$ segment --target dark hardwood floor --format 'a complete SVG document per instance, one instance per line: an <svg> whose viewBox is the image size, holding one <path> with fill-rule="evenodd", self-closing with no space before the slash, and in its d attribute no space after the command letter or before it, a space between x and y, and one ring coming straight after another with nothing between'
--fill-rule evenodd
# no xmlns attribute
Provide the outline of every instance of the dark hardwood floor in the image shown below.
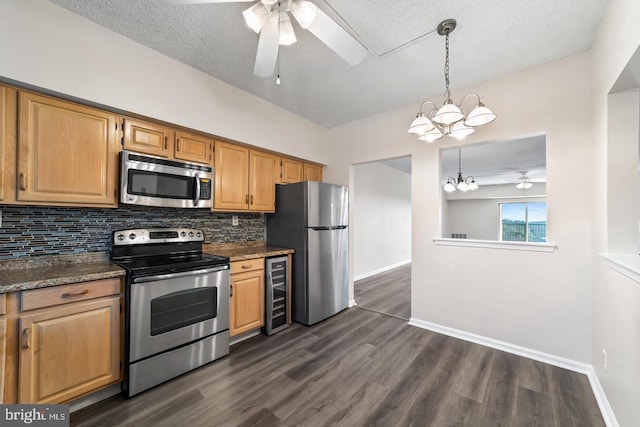
<svg viewBox="0 0 640 427"><path fill-rule="evenodd" d="M354 307L312 327L297 324L271 337L257 336L232 346L230 355L226 357L128 400L117 396L71 414L71 426L208 426L499 426L604 426L603 421L586 376L496 350L410 326L404 320Z"/></svg>
<svg viewBox="0 0 640 427"><path fill-rule="evenodd" d="M389 271L366 278L354 282L354 291L356 304L360 307L380 313L386 314L409 320L411 313L411 265L408 264Z"/></svg>

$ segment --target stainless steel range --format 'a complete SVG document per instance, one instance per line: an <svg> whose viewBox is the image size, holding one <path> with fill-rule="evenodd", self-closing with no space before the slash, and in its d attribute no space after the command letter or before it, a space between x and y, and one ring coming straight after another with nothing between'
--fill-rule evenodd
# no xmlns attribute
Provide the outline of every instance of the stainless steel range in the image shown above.
<svg viewBox="0 0 640 427"><path fill-rule="evenodd" d="M228 354L229 350L229 258L202 253L203 231L194 229L162 229L124 230L115 232L112 260L126 269L125 304L125 358L123 392L126 396L132 396Z"/></svg>

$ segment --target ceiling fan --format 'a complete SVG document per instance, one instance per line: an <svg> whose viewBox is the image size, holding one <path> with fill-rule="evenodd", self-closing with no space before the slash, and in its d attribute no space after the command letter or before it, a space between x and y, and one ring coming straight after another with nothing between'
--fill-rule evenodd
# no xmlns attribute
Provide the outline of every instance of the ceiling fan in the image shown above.
<svg viewBox="0 0 640 427"><path fill-rule="evenodd" d="M306 0L173 0L174 3L183 4L254 2L252 6L242 12L248 26L259 35L258 45L254 70L254 75L261 77L269 77L273 75L278 55L279 45L291 45L297 41L289 14L291 14L302 28L308 30L349 64L353 66L361 62L367 54L367 50L346 31L332 19L311 2Z"/></svg>

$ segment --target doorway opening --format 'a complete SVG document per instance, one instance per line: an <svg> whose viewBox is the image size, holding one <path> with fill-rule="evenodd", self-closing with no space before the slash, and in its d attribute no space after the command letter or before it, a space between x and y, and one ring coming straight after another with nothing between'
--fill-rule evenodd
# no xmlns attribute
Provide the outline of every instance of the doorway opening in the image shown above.
<svg viewBox="0 0 640 427"><path fill-rule="evenodd" d="M352 191L353 203L353 251L354 296L357 307L408 320L411 314L411 156L402 157L357 164L353 166L353 187Z"/></svg>

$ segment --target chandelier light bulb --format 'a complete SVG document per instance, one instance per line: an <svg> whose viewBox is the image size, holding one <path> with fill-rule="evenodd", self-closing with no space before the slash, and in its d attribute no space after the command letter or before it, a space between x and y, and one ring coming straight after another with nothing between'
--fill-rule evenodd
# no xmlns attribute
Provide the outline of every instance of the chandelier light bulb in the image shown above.
<svg viewBox="0 0 640 427"><path fill-rule="evenodd" d="M416 117L412 122L407 132L417 134L422 135L434 129L435 127L431 121L422 113L418 113Z"/></svg>
<svg viewBox="0 0 640 427"><path fill-rule="evenodd" d="M441 107L431 121L438 123L438 124L447 126L459 121L464 118L464 117L459 107L451 102L450 98L446 104Z"/></svg>
<svg viewBox="0 0 640 427"><path fill-rule="evenodd" d="M463 123L468 126L482 126L487 124L495 120L496 116L492 111L481 103L479 103L469 114Z"/></svg>

